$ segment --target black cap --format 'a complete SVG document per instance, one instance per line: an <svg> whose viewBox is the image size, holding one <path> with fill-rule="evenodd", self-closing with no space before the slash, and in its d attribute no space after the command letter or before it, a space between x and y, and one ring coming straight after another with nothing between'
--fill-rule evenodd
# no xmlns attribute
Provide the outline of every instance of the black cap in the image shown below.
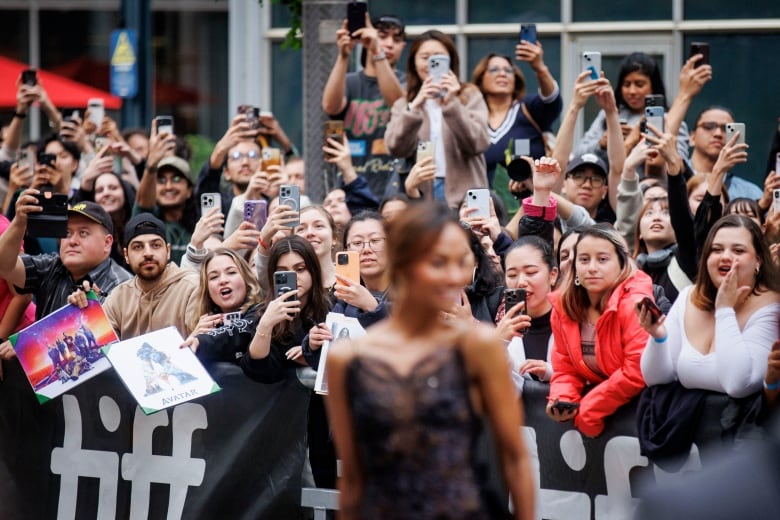
<svg viewBox="0 0 780 520"><path fill-rule="evenodd" d="M583 166L592 166L596 172L608 178L607 167L604 161L595 154L591 153L587 153L577 157L568 163L566 170L567 175Z"/></svg>
<svg viewBox="0 0 780 520"><path fill-rule="evenodd" d="M399 28L399 34L405 38L405 25L399 17L390 14L386 14L372 19L372 23L373 27L377 29L391 28Z"/></svg>
<svg viewBox="0 0 780 520"><path fill-rule="evenodd" d="M127 224L125 230L125 241L124 243L127 247L134 238L141 235L152 234L160 236L167 244L166 229L165 224L159 219L152 214L147 212L143 212L133 217Z"/></svg>
<svg viewBox="0 0 780 520"><path fill-rule="evenodd" d="M68 208L68 213L81 215L105 227L110 234L113 234L113 224L110 216L101 206L94 202L88 201L85 201L74 204Z"/></svg>

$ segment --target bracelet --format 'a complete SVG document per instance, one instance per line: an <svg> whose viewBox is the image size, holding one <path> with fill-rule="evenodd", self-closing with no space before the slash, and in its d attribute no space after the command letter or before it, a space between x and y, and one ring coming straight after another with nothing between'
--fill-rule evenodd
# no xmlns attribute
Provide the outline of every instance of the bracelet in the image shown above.
<svg viewBox="0 0 780 520"><path fill-rule="evenodd" d="M776 381L775 383L769 384L764 379L763 384L764 388L771 391L775 391L779 389L780 387L780 380Z"/></svg>
<svg viewBox="0 0 780 520"><path fill-rule="evenodd" d="M25 119L27 114L21 113L15 111L13 114L13 117L20 119Z"/></svg>
<svg viewBox="0 0 780 520"><path fill-rule="evenodd" d="M384 51L380 51L380 52L372 56L372 61L375 62L381 61L387 59L386 53Z"/></svg>
<svg viewBox="0 0 780 520"><path fill-rule="evenodd" d="M656 343L661 344L666 342L668 338L668 335L663 336L665 337L659 339L657 338L653 338L653 339Z"/></svg>
<svg viewBox="0 0 780 520"><path fill-rule="evenodd" d="M261 247L267 251L270 250L271 246L271 245L267 243L263 240L261 236L259 237L258 238L258 243Z"/></svg>

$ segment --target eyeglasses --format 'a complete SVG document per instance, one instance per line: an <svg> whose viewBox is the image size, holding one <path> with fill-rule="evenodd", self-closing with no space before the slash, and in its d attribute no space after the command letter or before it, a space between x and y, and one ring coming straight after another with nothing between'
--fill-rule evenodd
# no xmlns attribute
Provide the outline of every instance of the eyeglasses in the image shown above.
<svg viewBox="0 0 780 520"><path fill-rule="evenodd" d="M239 161L245 158L252 160L256 160L260 158L260 154L255 150L249 150L248 152L244 153L237 151L230 153L229 158L232 161Z"/></svg>
<svg viewBox="0 0 780 520"><path fill-rule="evenodd" d="M164 185L168 183L168 181L172 182L173 184L177 184L182 182L186 179L180 175L173 175L169 177L165 176L161 176L157 178L157 183L160 185Z"/></svg>
<svg viewBox="0 0 780 520"><path fill-rule="evenodd" d="M347 243L347 246L350 251L355 251L359 252L363 250L366 245L374 252L378 252L383 250L385 239L384 237L378 237L376 238L372 238L367 241L356 240Z"/></svg>
<svg viewBox="0 0 780 520"><path fill-rule="evenodd" d="M490 67L485 71L489 74L490 74L494 75L500 73L498 72L503 72L508 75L514 75L514 71L511 67L507 67L493 66L494 67Z"/></svg>
<svg viewBox="0 0 780 520"><path fill-rule="evenodd" d="M697 125L697 128L701 128L709 132L713 132L715 130L719 128L722 132L726 133L726 124L720 124L713 122L705 122Z"/></svg>
<svg viewBox="0 0 780 520"><path fill-rule="evenodd" d="M588 176L581 172L577 172L568 175L572 178L577 186L581 186L585 184L586 181L590 181L591 186L594 188L598 188L604 186L607 180L602 176L598 175L592 176Z"/></svg>

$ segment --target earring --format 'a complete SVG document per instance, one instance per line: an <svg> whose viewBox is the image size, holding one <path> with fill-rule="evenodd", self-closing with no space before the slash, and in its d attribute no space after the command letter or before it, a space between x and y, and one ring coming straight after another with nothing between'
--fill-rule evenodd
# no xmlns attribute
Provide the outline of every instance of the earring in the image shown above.
<svg viewBox="0 0 780 520"><path fill-rule="evenodd" d="M760 268L761 268L760 264L756 266L755 271L755 276L758 277L760 272Z"/></svg>
<svg viewBox="0 0 780 520"><path fill-rule="evenodd" d="M574 285L576 286L580 286L581 284L578 275L575 274L574 281Z"/></svg>

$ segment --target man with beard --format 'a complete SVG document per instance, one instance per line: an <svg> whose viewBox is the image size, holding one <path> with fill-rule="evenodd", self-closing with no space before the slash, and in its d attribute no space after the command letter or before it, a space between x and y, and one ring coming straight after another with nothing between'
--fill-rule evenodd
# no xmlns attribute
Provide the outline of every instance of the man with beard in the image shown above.
<svg viewBox="0 0 780 520"><path fill-rule="evenodd" d="M197 314L199 280L196 272L180 268L170 260L170 246L166 240L166 228L164 223L149 213L142 213L130 219L125 230L125 257L135 277L117 286L102 305L112 326L122 340L174 325L185 338L192 332L188 323ZM77 292L74 297L80 296ZM85 299L81 302L86 305ZM79 304L74 300L70 302Z"/></svg>

